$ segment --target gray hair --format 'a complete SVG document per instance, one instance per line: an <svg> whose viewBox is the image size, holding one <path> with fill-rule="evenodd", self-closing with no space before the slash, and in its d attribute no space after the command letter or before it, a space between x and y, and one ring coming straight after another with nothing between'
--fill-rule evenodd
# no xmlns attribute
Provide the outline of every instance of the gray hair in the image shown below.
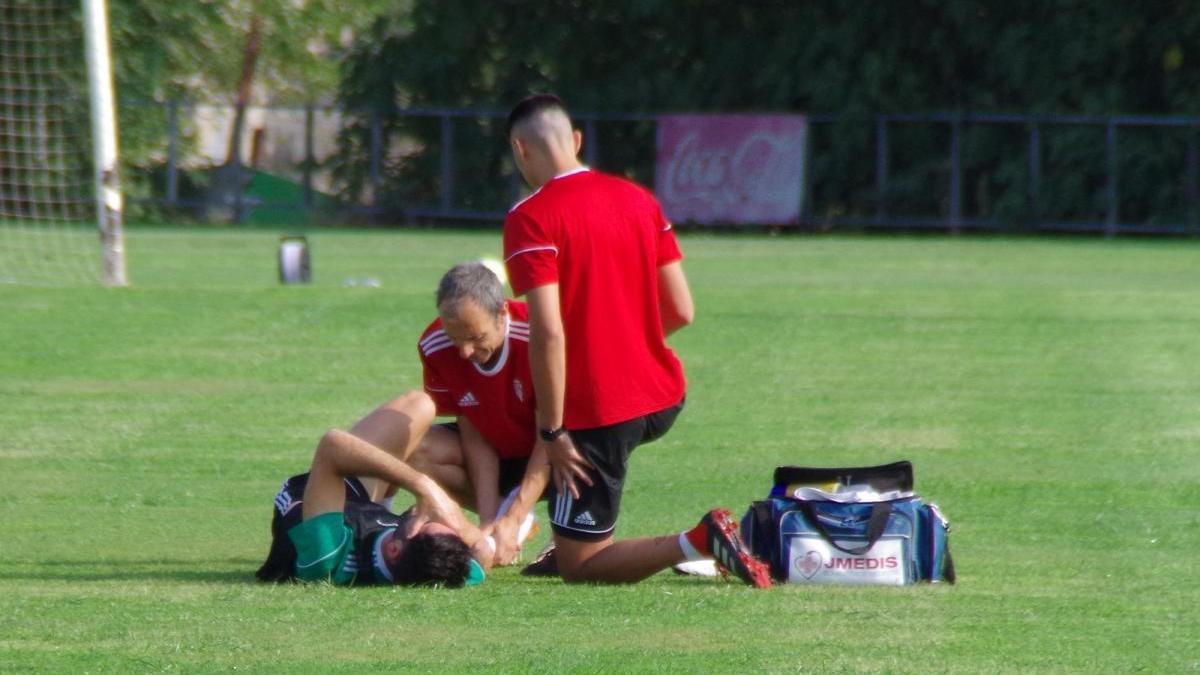
<svg viewBox="0 0 1200 675"><path fill-rule="evenodd" d="M439 311L448 314L457 313L460 303L465 299L470 299L476 303L484 310L494 316L499 315L504 307L504 298L503 287L497 276L481 262L475 261L455 265L441 278L436 295L436 304Z"/></svg>

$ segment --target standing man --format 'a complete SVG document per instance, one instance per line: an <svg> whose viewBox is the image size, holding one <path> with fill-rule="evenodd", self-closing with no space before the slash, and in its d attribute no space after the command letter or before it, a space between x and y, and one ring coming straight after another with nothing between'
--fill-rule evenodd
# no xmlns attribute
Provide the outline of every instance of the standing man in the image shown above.
<svg viewBox="0 0 1200 675"><path fill-rule="evenodd" d="M679 535L613 541L613 536L629 456L636 446L657 439L669 430L684 405L686 385L682 367L664 337L693 321L693 304L675 237L655 198L646 189L623 179L593 171L577 160L583 137L573 128L562 100L544 93L523 99L509 115L506 131L516 165L535 192L512 208L504 224L505 260L514 294L527 297L530 329L530 365L537 397L536 414L539 436L534 453L545 453L551 468L549 498L558 569L566 581L635 582L681 561L715 558L747 583L762 587L770 584L767 568L748 553L727 510L713 509L695 528Z"/></svg>

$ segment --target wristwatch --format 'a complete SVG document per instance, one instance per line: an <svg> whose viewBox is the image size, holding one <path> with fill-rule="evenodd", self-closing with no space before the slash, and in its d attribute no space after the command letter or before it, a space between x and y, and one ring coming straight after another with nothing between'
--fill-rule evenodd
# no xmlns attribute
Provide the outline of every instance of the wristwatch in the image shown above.
<svg viewBox="0 0 1200 675"><path fill-rule="evenodd" d="M548 429L540 428L538 432L541 439L549 442L557 439L564 434L567 430L565 426L560 426L553 429Z"/></svg>

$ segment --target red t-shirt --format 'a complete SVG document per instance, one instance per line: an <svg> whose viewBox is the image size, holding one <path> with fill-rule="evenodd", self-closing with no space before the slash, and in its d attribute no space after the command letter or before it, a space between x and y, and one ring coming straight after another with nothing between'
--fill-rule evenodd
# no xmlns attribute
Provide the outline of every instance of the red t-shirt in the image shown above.
<svg viewBox="0 0 1200 675"><path fill-rule="evenodd" d="M505 339L496 363L488 371L460 355L443 329L440 318L433 321L422 334L418 348L423 367L424 389L433 398L439 415L464 416L475 426L503 459L529 458L536 438L535 399L529 364L528 342L529 336L528 315L525 303L509 299L507 303L509 318Z"/></svg>
<svg viewBox="0 0 1200 675"><path fill-rule="evenodd" d="M683 399L686 386L682 365L667 345L659 312L658 267L682 259L675 236L656 199L645 189L624 179L583 168L556 177L517 205L509 213L504 226L504 250L510 284L518 297L535 287L557 282L566 342L566 386L563 424L575 430L619 423L670 407Z"/></svg>

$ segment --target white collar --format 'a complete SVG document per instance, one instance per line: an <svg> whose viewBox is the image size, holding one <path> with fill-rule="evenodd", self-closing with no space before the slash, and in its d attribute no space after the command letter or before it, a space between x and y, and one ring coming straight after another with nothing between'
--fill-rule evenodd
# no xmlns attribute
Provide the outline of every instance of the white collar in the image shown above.
<svg viewBox="0 0 1200 675"><path fill-rule="evenodd" d="M382 547L384 540L389 534L396 532L396 527L385 531L376 537L375 543L373 549L373 564L377 573L391 583L395 583L391 571L385 563L382 551Z"/></svg>
<svg viewBox="0 0 1200 675"><path fill-rule="evenodd" d="M585 165L581 165L581 166L564 172L556 175L550 180L555 180L577 174L590 171L590 167Z"/></svg>
<svg viewBox="0 0 1200 675"><path fill-rule="evenodd" d="M484 367L473 361L471 363L479 373L485 376L490 377L494 376L502 371L506 363L509 352L509 337L511 320L511 316L506 314L504 330L504 336L500 354L495 363L490 369L485 369Z"/></svg>
<svg viewBox="0 0 1200 675"><path fill-rule="evenodd" d="M591 171L590 166L582 165L579 167L566 171L555 176L542 185L535 189L528 195L516 202L509 210L510 213L516 210L522 205L541 191L548 184L558 179L585 172Z"/></svg>

